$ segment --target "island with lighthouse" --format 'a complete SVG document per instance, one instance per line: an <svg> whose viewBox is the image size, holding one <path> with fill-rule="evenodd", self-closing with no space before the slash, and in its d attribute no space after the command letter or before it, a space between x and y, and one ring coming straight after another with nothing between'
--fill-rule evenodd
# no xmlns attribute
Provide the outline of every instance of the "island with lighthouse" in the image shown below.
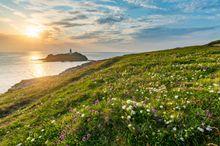
<svg viewBox="0 0 220 146"><path fill-rule="evenodd" d="M70 48L69 53L63 54L55 54L57 55L50 54L45 58L39 60L41 60L47 62L60 62L75 61L88 61L88 58L84 55L80 54L82 53L74 52L73 54L72 49L71 50Z"/></svg>

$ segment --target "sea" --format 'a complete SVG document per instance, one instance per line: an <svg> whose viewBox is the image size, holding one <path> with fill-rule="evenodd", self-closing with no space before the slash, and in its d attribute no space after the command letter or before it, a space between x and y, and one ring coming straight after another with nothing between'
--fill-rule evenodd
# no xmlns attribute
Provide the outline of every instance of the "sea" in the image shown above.
<svg viewBox="0 0 220 146"><path fill-rule="evenodd" d="M17 83L18 83L22 80L41 77L46 76L56 75L64 71L69 68L78 66L88 62L89 61L79 62L47 62L39 61L38 59L44 58L49 54L46 52L31 52L7 53L3 52L2 54L0 51L0 94L4 93L5 92L12 86ZM129 54L128 52L82 52L82 54L86 56L90 60L100 60L122 55Z"/></svg>

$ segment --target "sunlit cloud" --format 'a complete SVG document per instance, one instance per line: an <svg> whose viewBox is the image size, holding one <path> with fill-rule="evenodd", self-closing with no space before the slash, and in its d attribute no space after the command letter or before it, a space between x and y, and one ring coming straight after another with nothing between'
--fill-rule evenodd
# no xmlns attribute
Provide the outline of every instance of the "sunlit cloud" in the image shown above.
<svg viewBox="0 0 220 146"><path fill-rule="evenodd" d="M182 1L174 0L102 0L85 1L81 0L76 1L72 0L19 0L11 0L7 2L0 2L0 32L7 33L7 31L5 30L12 30L8 34L12 34L17 36L21 35L31 36L31 34L40 40L51 44L51 46L62 44L68 44L85 47L86 46L94 46L98 48L103 47L103 45L109 46L110 49L112 45L118 45L118 46L135 43L138 42L137 45L146 46L154 39L156 41L160 39L158 33L164 34L165 29L169 29L166 33L167 38L173 37L173 33L169 30L175 30L182 31L203 28L211 28L220 25L220 14L219 10L220 6L219 0L207 1L209 0L194 0L190 1L186 0ZM175 37L177 39L181 36L190 35L196 32L192 31L189 33L181 33ZM39 32L32 30L31 33L27 33L27 28L40 28ZM207 33L207 31L213 31L213 29L208 30L200 30L199 33ZM156 36L150 38L145 36ZM126 47L129 48L130 44ZM205 38L201 38L203 41Z"/></svg>

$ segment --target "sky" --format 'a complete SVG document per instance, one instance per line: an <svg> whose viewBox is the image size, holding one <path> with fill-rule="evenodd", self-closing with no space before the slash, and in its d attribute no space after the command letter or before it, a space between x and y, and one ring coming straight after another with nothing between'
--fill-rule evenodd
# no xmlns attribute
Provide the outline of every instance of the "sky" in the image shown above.
<svg viewBox="0 0 220 146"><path fill-rule="evenodd" d="M90 1L82 0L0 0L0 52L20 51L47 50L51 50L55 49L64 50L68 48L72 48L77 51L86 52L140 52L156 50L207 43L211 41L220 39L220 0L88 0Z"/></svg>

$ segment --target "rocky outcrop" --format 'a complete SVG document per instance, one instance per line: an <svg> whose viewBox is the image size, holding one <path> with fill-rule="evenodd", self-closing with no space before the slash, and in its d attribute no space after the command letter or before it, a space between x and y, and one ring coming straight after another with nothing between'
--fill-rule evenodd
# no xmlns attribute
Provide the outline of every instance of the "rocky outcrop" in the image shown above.
<svg viewBox="0 0 220 146"><path fill-rule="evenodd" d="M73 52L75 53L61 54L54 55L52 54L48 55L46 58L42 59L39 59L44 61L47 62L56 62L61 61L59 62L72 61L88 61L88 58L85 56L77 52Z"/></svg>

